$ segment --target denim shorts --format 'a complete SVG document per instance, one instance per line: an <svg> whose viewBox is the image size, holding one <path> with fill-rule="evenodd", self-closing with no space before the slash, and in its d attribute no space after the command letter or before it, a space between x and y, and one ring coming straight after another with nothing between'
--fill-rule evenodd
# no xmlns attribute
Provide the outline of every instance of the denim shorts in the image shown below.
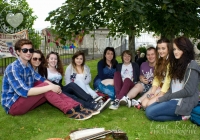
<svg viewBox="0 0 200 140"><path fill-rule="evenodd" d="M145 84L141 82L140 83L142 84L143 88L143 90L141 94L142 95L148 91L149 91L149 90L152 86L152 84Z"/></svg>

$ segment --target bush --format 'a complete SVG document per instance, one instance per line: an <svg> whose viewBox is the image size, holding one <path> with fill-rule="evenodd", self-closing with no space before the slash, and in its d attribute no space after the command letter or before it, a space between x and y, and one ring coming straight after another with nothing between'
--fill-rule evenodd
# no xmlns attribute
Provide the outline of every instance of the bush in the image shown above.
<svg viewBox="0 0 200 140"><path fill-rule="evenodd" d="M146 55L146 47L142 46L140 46L137 50L141 51L139 52L141 53L145 53Z"/></svg>

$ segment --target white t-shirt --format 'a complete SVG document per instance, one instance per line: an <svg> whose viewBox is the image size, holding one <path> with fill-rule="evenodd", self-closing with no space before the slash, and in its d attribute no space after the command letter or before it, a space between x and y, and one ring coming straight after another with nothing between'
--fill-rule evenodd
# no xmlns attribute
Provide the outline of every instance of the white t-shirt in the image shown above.
<svg viewBox="0 0 200 140"><path fill-rule="evenodd" d="M57 83L60 83L58 82L62 79L62 75L58 72L56 73L52 73L49 69L50 68L47 68L48 74L48 75L47 79L51 81L53 81Z"/></svg>
<svg viewBox="0 0 200 140"><path fill-rule="evenodd" d="M171 83L172 93L176 92L182 89L183 89L184 82L183 79L180 83L180 81L176 79L176 80L173 79ZM175 100L180 100L178 99L172 99Z"/></svg>
<svg viewBox="0 0 200 140"><path fill-rule="evenodd" d="M123 65L125 64L122 65L121 74L123 80L123 82L125 78L128 78L132 80L133 82L133 68L131 63L128 65Z"/></svg>
<svg viewBox="0 0 200 140"><path fill-rule="evenodd" d="M84 74L76 74L76 79L80 80L84 82L84 78L85 78Z"/></svg>

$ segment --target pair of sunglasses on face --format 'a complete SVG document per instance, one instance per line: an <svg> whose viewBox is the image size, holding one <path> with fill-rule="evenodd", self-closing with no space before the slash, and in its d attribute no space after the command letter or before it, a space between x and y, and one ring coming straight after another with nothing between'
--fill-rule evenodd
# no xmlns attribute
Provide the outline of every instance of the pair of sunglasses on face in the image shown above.
<svg viewBox="0 0 200 140"><path fill-rule="evenodd" d="M40 61L41 63L42 59L42 58L33 57L32 60L35 61Z"/></svg>
<svg viewBox="0 0 200 140"><path fill-rule="evenodd" d="M24 53L27 53L29 51L31 53L35 52L34 51L34 49L33 48L29 49L25 48L23 48L20 50Z"/></svg>

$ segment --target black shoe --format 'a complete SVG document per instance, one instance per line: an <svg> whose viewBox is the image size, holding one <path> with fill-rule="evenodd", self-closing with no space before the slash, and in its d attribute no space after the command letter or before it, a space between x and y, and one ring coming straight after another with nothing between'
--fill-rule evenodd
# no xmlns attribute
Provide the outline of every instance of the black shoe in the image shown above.
<svg viewBox="0 0 200 140"><path fill-rule="evenodd" d="M95 111L99 109L100 107L101 109L102 103L98 102L98 104L97 102L93 110L95 110Z"/></svg>
<svg viewBox="0 0 200 140"><path fill-rule="evenodd" d="M101 112L105 109L110 105L111 99L109 99L111 98L107 99L107 101L103 103L99 109L97 109Z"/></svg>

